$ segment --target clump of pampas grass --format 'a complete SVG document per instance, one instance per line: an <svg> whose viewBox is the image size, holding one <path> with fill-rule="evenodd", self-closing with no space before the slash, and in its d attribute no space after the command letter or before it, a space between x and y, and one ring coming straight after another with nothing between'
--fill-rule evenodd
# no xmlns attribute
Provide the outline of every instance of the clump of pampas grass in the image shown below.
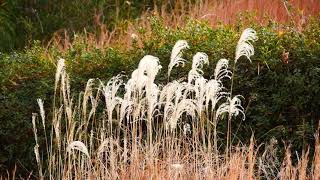
<svg viewBox="0 0 320 180"><path fill-rule="evenodd" d="M44 103L40 98L38 101L43 129L50 132L50 136L45 136L47 149L40 152L37 130L38 115L34 114L32 120L35 136L35 154L39 169L39 179L46 179L258 179L262 178L266 179L304 177L319 177L319 141L317 137L315 154L311 174L307 172L308 152L299 158L299 163L295 167L290 161L291 152L288 148L283 163L274 156L274 143L265 146L264 154L259 155L253 136L248 146L237 146L229 142L231 131L228 135L226 148L218 144L217 127L226 116L229 123L233 119L245 120L245 113L242 105L244 98L240 95L233 96L231 87L225 87L222 80L231 80L234 76L234 69L229 68L229 60L223 58L217 62L213 79L204 78L202 69L204 65L209 65L209 58L204 52L199 52L194 55L187 81L177 80L169 81L164 85L155 84L155 79L158 73L162 68L160 64L161 60L149 54L142 58L136 70L132 72L130 79L126 83L121 75L115 76L105 83L95 79L88 80L85 90L78 98L71 96L69 78L63 58L58 61L55 83L55 96L53 103L52 115L47 117L44 108ZM241 36L236 50L234 66L239 58L243 56L250 60L254 52L252 43L256 38L256 32L252 29L246 29ZM179 40L174 46L168 68L168 80L174 66L182 65L187 62L182 56L182 51L190 48L186 40Z"/></svg>

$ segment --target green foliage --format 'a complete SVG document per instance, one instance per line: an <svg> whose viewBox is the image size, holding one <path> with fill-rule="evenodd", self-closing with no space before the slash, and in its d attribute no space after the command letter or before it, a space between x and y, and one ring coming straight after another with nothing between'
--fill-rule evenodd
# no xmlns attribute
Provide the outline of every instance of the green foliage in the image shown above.
<svg viewBox="0 0 320 180"><path fill-rule="evenodd" d="M106 25L107 29L112 30L117 26L124 26L132 20L138 17L143 13L154 8L154 5L160 6L164 4L171 4L167 7L174 7L174 2L164 2L157 0L129 0L131 1L119 0L63 0L5 0L0 2L0 51L5 52L11 51L15 49L21 49L32 44L33 40L40 40L46 42L50 40L54 33L61 33L64 29L70 36L74 33L84 32L84 28L88 32L96 33L100 31L100 25Z"/></svg>
<svg viewBox="0 0 320 180"><path fill-rule="evenodd" d="M3 50L8 50L12 49L14 44L11 42L14 42L16 37L14 17L11 10L12 10L9 5L4 3L2 5L0 2L0 51Z"/></svg>
<svg viewBox="0 0 320 180"><path fill-rule="evenodd" d="M156 80L166 82L167 67L169 63L171 50L175 42L179 39L186 39L191 47L184 54L184 58L189 60L185 67L173 69L171 75L174 80L185 76L190 68L192 56L195 52L200 51L207 53L210 58L210 65L204 68L204 77L212 77L216 62L221 58L227 58L232 61L234 57L234 51L239 35L244 28L241 24L234 26L220 26L214 29L201 22L189 21L186 26L176 30L166 27L159 19L151 18L152 24L152 32L147 32L141 27L139 37L144 47L140 48L135 45L123 51L117 48L95 49L88 50L86 45L76 41L71 48L65 52L61 52L54 47L47 49L42 48L39 42L35 42L31 48L15 53L1 53L0 58L0 81L1 85L0 96L0 139L1 143L0 164L11 166L19 160L29 169L34 168L33 163L33 136L31 124L31 113L37 111L36 98L42 98L45 102L46 112L50 115L54 82L55 64L59 57L65 58L72 83L72 87L77 93L84 90L86 82L89 78L99 78L106 81L111 77L120 73L128 75L138 66L138 62L144 55L149 54L159 57L163 69ZM247 143L253 131L259 142L264 142L273 137L291 142L296 149L312 143L314 139L313 134L317 128L320 117L319 111L320 93L320 21L314 18L301 33L289 27L282 28L271 22L269 26L252 25L258 34L259 40L254 44L256 52L252 59L252 63L244 59L240 59L236 73L234 94L243 94L246 100L244 105L247 117L246 122L233 121L233 129L239 129L233 138ZM221 122L219 129L221 133L225 132L226 122ZM283 58L285 52L289 52L288 63Z"/></svg>

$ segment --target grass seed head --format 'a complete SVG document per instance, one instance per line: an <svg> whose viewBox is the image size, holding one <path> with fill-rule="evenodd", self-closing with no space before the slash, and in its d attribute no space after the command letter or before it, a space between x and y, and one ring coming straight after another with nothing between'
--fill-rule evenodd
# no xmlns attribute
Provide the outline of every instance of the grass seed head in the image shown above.
<svg viewBox="0 0 320 180"><path fill-rule="evenodd" d="M159 58L149 55L145 55L140 61L138 68L138 77L139 81L141 76L142 77L145 73L147 75L148 79L148 81L153 82L155 78L155 77L159 71L162 67L159 62Z"/></svg>
<svg viewBox="0 0 320 180"><path fill-rule="evenodd" d="M208 55L205 53L201 52L197 52L193 57L192 65L192 69L196 70L197 71L202 74L203 74L203 71L200 69L202 69L204 64L207 64L208 66L209 62Z"/></svg>
<svg viewBox="0 0 320 180"><path fill-rule="evenodd" d="M55 76L55 91L56 91L58 84L60 80L61 75L62 75L65 70L65 60L63 59L59 59L58 61L57 68Z"/></svg>
<svg viewBox="0 0 320 180"><path fill-rule="evenodd" d="M40 111L40 116L41 114L42 123L45 130L45 113L44 109L43 100L41 99L37 99L38 104Z"/></svg>
<svg viewBox="0 0 320 180"><path fill-rule="evenodd" d="M229 65L229 61L226 59L221 59L217 62L216 67L214 73L214 78L217 80L223 80L221 79L225 78L231 79L232 72L228 69Z"/></svg>
<svg viewBox="0 0 320 180"><path fill-rule="evenodd" d="M251 43L257 39L256 31L251 28L248 28L244 30L238 42L236 49L235 63L236 63L238 59L242 56L244 56L249 59L250 63L251 61L250 56L254 55L254 48L252 44Z"/></svg>
<svg viewBox="0 0 320 180"><path fill-rule="evenodd" d="M74 141L70 143L67 147L67 150L70 154L72 150L78 150L83 153L88 157L90 157L89 154L88 150L84 143L83 143L80 141Z"/></svg>
<svg viewBox="0 0 320 180"><path fill-rule="evenodd" d="M227 101L221 104L218 109L216 113L217 118L218 117L222 115L224 113L230 113L231 116L235 116L242 115L242 120L245 120L245 114L244 109L241 104L241 99L239 98L244 98L240 95L237 95L232 98L228 97Z"/></svg>
<svg viewBox="0 0 320 180"><path fill-rule="evenodd" d="M188 43L184 40L178 40L175 44L173 48L171 53L170 62L168 66L168 77L170 77L170 75L171 71L174 66L178 67L179 65L184 66L186 60L182 58L182 50L186 49L190 48L189 47Z"/></svg>

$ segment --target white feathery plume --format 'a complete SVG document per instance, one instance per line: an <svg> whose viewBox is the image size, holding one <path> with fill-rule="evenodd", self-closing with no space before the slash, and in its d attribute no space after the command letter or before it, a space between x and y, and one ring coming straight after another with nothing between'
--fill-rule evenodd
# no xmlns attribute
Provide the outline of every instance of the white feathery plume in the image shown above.
<svg viewBox="0 0 320 180"><path fill-rule="evenodd" d="M179 84L179 85L175 92L175 97L174 102L176 106L182 99L186 99L187 96L189 91L190 91L190 89L194 88L188 84L184 82L180 83Z"/></svg>
<svg viewBox="0 0 320 180"><path fill-rule="evenodd" d="M154 81L155 77L159 71L162 67L159 63L159 58L150 55L146 55L140 60L138 68L138 77L141 78L145 72L148 77L148 80ZM139 78L138 80L140 80Z"/></svg>
<svg viewBox="0 0 320 180"><path fill-rule="evenodd" d="M42 118L42 124L45 130L45 114L43 100L39 98L38 100L37 98L37 102L40 110L41 120Z"/></svg>
<svg viewBox="0 0 320 180"><path fill-rule="evenodd" d="M97 92L94 98L93 91L94 79L89 79L90 82L87 82L87 84L84 95L84 99L88 97L85 96L89 96L90 98L91 105L91 109L88 116L88 122L91 118L96 112L98 104L99 104L99 98L97 97L100 97L100 91L97 91ZM85 116L83 117L87 116L85 115L87 114L83 113ZM85 103L87 103L86 101ZM85 105L86 107L86 104Z"/></svg>
<svg viewBox="0 0 320 180"><path fill-rule="evenodd" d="M160 90L159 89L157 85L153 83L151 86L151 89L147 91L147 96L148 106L147 111L149 116L151 117L155 110L156 110L156 106L160 103L158 103L158 98ZM148 92L149 91L151 92Z"/></svg>
<svg viewBox="0 0 320 180"><path fill-rule="evenodd" d="M133 104L133 102L125 98L124 98L121 104L120 113L120 123L119 121L120 125L122 121L127 114L127 116L132 112L133 108L132 110Z"/></svg>
<svg viewBox="0 0 320 180"><path fill-rule="evenodd" d="M197 79L203 76L197 71L198 70L192 69L188 72L188 84L190 84L196 80Z"/></svg>
<svg viewBox="0 0 320 180"><path fill-rule="evenodd" d="M227 96L229 93L221 91L223 90L223 86L221 82L221 81L213 79L207 82L206 87L205 94L206 92L206 108L208 111L209 104L211 100L211 108L212 110L215 109L216 105L222 98L227 97Z"/></svg>
<svg viewBox="0 0 320 180"><path fill-rule="evenodd" d="M138 69L136 69L132 72L131 77L131 79L134 81L138 81L139 76L138 75Z"/></svg>
<svg viewBox="0 0 320 180"><path fill-rule="evenodd" d="M92 100L92 90L94 83L94 79L89 79L87 82L85 90L83 97L82 108L83 108L82 113L83 111L83 117L86 117L87 113L87 103L90 97Z"/></svg>
<svg viewBox="0 0 320 180"><path fill-rule="evenodd" d="M175 80L175 81L170 82L162 88L162 90L160 94L160 101L162 102L166 101L167 102L171 102L175 100L178 101L182 98L183 93L187 88L187 84L185 83L180 83L180 82Z"/></svg>
<svg viewBox="0 0 320 180"><path fill-rule="evenodd" d="M169 121L166 122L166 128L170 128L172 131L176 128L177 124L178 121L183 113L185 113L190 116L193 118L191 119L195 119L196 115L196 112L197 108L195 100L191 99L182 99L178 104L174 106L174 108L173 113L172 113L170 118Z"/></svg>
<svg viewBox="0 0 320 180"><path fill-rule="evenodd" d="M146 97L148 105L147 113L148 115L148 121L150 122L152 119L152 114L156 105L158 96L158 87L154 83L155 78L157 74L162 67L159 63L159 58L149 55L145 55L140 61L138 68L138 73L139 77L143 76L146 72L147 80L145 89L146 93Z"/></svg>
<svg viewBox="0 0 320 180"><path fill-rule="evenodd" d="M187 89L187 84L185 83L181 83L177 81L174 81L169 83L165 86L163 88L160 95L160 103L164 104L164 112L163 110L164 117L164 121L167 122L167 126L169 125L169 121L179 103L182 99L185 99L185 92Z"/></svg>
<svg viewBox="0 0 320 180"><path fill-rule="evenodd" d="M188 74L188 82L189 84L195 80L201 77L202 77L203 71L200 69L202 69L204 64L209 64L209 62L207 54L200 52L198 52L193 56L192 67Z"/></svg>
<svg viewBox="0 0 320 180"><path fill-rule="evenodd" d="M96 112L96 111L98 104L99 100L97 99L91 94L90 96L91 108L91 109L88 116L88 120L90 120ZM75 113L74 116L75 118Z"/></svg>
<svg viewBox="0 0 320 180"><path fill-rule="evenodd" d="M74 141L70 143L67 147L67 152L71 152L71 150L78 150L83 153L88 157L90 157L88 151L87 146L86 148L85 144L80 141Z"/></svg>
<svg viewBox="0 0 320 180"><path fill-rule="evenodd" d="M55 116L53 120L54 131L56 136L56 141L59 148L61 147L61 125L60 125L62 117L63 105L61 105L59 109L55 109L54 116Z"/></svg>
<svg viewBox="0 0 320 180"><path fill-rule="evenodd" d="M176 93L182 88L179 88L180 84L178 81L172 81L174 82L170 82L163 87L161 92L160 95L160 100L159 98L160 103L164 104L164 120L168 119L170 115L171 115L173 111L174 104L173 102L176 96L175 97Z"/></svg>
<svg viewBox="0 0 320 180"><path fill-rule="evenodd" d="M232 98L232 100L229 96L226 102L220 105L216 113L216 115L218 118L221 114L226 113L230 113L231 116L238 116L240 113L242 116L242 120L245 120L245 116L244 109L241 104L241 99L239 99L244 97L240 95L237 95Z"/></svg>
<svg viewBox="0 0 320 180"><path fill-rule="evenodd" d="M241 99L239 98L244 98L244 97L240 95L236 95L236 96L232 98L230 105L230 111L232 115L237 116L240 114L242 114L243 115L242 120L245 120L245 116L244 109L241 104Z"/></svg>
<svg viewBox="0 0 320 180"><path fill-rule="evenodd" d="M170 102L171 101L174 99L174 94L180 83L179 82L175 80L175 81L170 82L163 87L161 92L160 95L160 100L161 102L168 101Z"/></svg>
<svg viewBox="0 0 320 180"><path fill-rule="evenodd" d="M206 79L201 76L201 77L196 79L195 82L194 88L195 90L195 97L197 104L198 109L197 110L200 115L203 107L203 105L204 101L205 103L206 97L206 89L207 79Z"/></svg>
<svg viewBox="0 0 320 180"><path fill-rule="evenodd" d="M101 81L102 91L105 98L106 109L107 109L109 120L112 118L112 113L117 104L121 104L123 98L117 97L117 93L120 87L123 83L122 78L121 80L121 75L116 75L118 76L113 77L108 81L106 87Z"/></svg>
<svg viewBox="0 0 320 180"><path fill-rule="evenodd" d="M184 40L178 40L175 44L173 48L171 53L170 62L168 66L168 77L170 77L170 74L173 67L175 66L177 67L180 63L183 67L186 61L186 60L182 58L182 50L185 49L189 48L189 47L188 43Z"/></svg>
<svg viewBox="0 0 320 180"><path fill-rule="evenodd" d="M135 84L136 84L133 79L129 79L125 85L125 89L124 100L131 100L133 92L135 88Z"/></svg>
<svg viewBox="0 0 320 180"><path fill-rule="evenodd" d="M192 69L196 70L201 74L203 74L203 71L200 69L202 69L204 64L208 64L207 65L209 64L208 55L205 53L201 52L197 52L193 57L192 65Z"/></svg>
<svg viewBox="0 0 320 180"><path fill-rule="evenodd" d="M251 28L248 28L244 30L239 40L236 48L235 63L236 63L238 59L242 56L244 56L248 58L251 63L251 61L250 56L254 55L254 48L252 44L251 43L257 39L256 31Z"/></svg>
<svg viewBox="0 0 320 180"><path fill-rule="evenodd" d="M132 90L138 90L140 93L142 89L146 86L147 80L148 79L146 75L144 73L142 69L140 75L139 73L139 69L137 69L133 71L131 75L131 79L127 82L126 86Z"/></svg>
<svg viewBox="0 0 320 180"><path fill-rule="evenodd" d="M220 80L224 78L228 78L231 79L231 75L232 73L229 69L228 71L228 67L229 61L226 59L221 59L217 62L216 67L214 73L215 80Z"/></svg>
<svg viewBox="0 0 320 180"><path fill-rule="evenodd" d="M151 91L150 95L152 100L156 103L158 100L158 96L160 91L158 86L157 85L153 83L151 89Z"/></svg>
<svg viewBox="0 0 320 180"><path fill-rule="evenodd" d="M138 91L142 91L143 87L139 88L137 87L139 82L143 82L141 81L136 82L137 77L134 76L137 75L137 70L135 70L132 74L131 80L130 78L125 85L125 92L124 97L121 104L120 115L120 121L122 121L124 119L125 115L129 115L132 111L132 107L134 103L132 102L135 100L131 99L135 97L132 97L136 89L138 89ZM143 84L145 84L146 78L144 82ZM145 74L144 77L146 77Z"/></svg>
<svg viewBox="0 0 320 180"><path fill-rule="evenodd" d="M65 60L63 59L59 59L57 64L57 68L55 76L55 91L56 91L58 84L60 80L61 75L61 73L62 75L65 70Z"/></svg>
<svg viewBox="0 0 320 180"><path fill-rule="evenodd" d="M198 92L196 92L196 98L202 96L200 95L204 96L205 94L206 85L208 80L201 76L200 78L196 79L194 87L196 88Z"/></svg>

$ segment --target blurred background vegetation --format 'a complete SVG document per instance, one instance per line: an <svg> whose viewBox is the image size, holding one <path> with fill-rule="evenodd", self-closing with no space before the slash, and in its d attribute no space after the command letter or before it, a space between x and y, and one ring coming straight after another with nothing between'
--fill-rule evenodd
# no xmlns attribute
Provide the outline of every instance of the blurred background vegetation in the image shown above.
<svg viewBox="0 0 320 180"><path fill-rule="evenodd" d="M259 39L254 45L256 50L252 65L246 61L241 62L237 70L235 92L244 95L247 118L246 122L233 123L235 129L239 129L235 135L236 139L244 143L254 134L260 144L274 137L280 142L285 141L291 143L295 149L299 150L313 143L320 116L320 24L319 19L320 2L316 0L278 0L274 1L252 0L219 0L215 1L205 0L172 0L168 1L152 0L41 0L0 0L0 169L1 173L11 172L15 165L22 176L31 174L35 167L33 148L34 144L30 113L39 111L35 99L43 97L50 118L55 68L58 57L65 58L71 78L74 95L83 90L88 78L99 78L105 81L121 72L128 75L133 70L144 55L149 54L159 57L163 67L168 65L172 47L178 39L186 39L191 47L186 54L186 59L191 59L193 54L198 51L208 53L211 64L204 70L207 77L212 76L215 62L221 58L233 59L237 41L243 29L250 26L258 32ZM178 78L187 74L188 66L178 72L173 70L172 75ZM158 81L165 81L166 68L162 68ZM221 133L225 132L225 124L221 123L219 129Z"/></svg>
<svg viewBox="0 0 320 180"><path fill-rule="evenodd" d="M0 19L1 34L0 51L8 51L16 49L20 49L30 44L34 40L48 41L54 33L66 29L69 33L82 31L86 30L92 32L96 31L99 24L104 23L107 27L110 30L114 28L117 22L128 20L138 17L144 10L150 9L153 5L153 0L145 0L143 3L138 0L132 1L110 0L75 0L71 1L67 0L1 0Z"/></svg>

